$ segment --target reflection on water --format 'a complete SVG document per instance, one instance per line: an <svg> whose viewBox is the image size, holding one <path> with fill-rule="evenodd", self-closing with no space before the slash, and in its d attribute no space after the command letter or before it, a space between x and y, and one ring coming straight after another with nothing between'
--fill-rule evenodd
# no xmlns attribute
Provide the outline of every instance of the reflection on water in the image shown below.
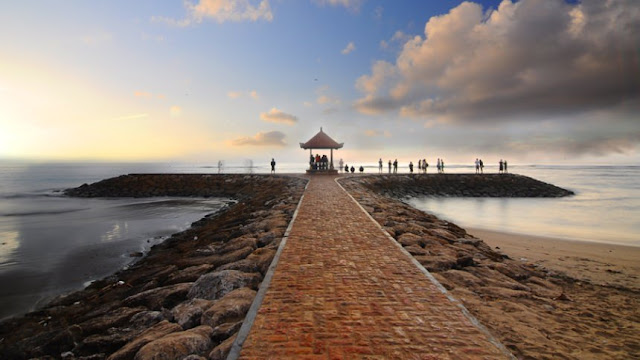
<svg viewBox="0 0 640 360"><path fill-rule="evenodd" d="M16 231L0 231L0 271L2 270L3 264L9 264L13 258L13 254L19 245L19 238L18 240L19 233Z"/></svg>
<svg viewBox="0 0 640 360"><path fill-rule="evenodd" d="M28 198L2 199L0 206L0 319L31 309L44 298L82 287L84 283L107 276L134 260L129 254L136 252L144 252L170 235L185 229L205 215L216 211L224 205L224 199L194 199L190 198L166 199L161 198L147 199L80 199L55 196L33 196Z"/></svg>

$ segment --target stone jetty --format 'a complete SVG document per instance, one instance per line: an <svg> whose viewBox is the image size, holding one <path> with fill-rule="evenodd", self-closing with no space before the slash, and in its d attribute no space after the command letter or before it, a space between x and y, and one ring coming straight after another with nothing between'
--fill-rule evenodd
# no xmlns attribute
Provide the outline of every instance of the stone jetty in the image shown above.
<svg viewBox="0 0 640 360"><path fill-rule="evenodd" d="M434 175L356 176L335 181L332 177L313 177L254 175L162 174L125 175L66 191L66 195L83 197L212 196L231 197L238 203L193 224L191 228L168 239L128 269L98 281L83 290L60 297L36 312L3 322L0 327L0 354L9 359L44 357L75 359L143 359L162 358L223 359L229 355L242 358L436 358L506 358L527 353L517 343L497 330L491 321L477 321L456 297L465 286L480 286L482 275L495 297L558 296L562 290L542 270L524 266L493 250L458 227L391 199L420 194L465 196L561 196L556 187L529 178L512 175Z"/></svg>

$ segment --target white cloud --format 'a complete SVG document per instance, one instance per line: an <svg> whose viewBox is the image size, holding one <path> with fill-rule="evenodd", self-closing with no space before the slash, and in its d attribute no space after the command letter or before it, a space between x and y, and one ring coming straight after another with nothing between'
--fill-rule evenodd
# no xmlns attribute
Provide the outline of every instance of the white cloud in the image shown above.
<svg viewBox="0 0 640 360"><path fill-rule="evenodd" d="M341 52L344 55L346 55L352 52L356 49L355 45L353 42L349 42L347 45Z"/></svg>
<svg viewBox="0 0 640 360"><path fill-rule="evenodd" d="M244 146L248 145L255 146L280 146L278 147L286 146L284 140L286 136L285 134L279 131L271 131L267 132L260 132L255 135L251 137L243 137L235 139L230 143L235 146Z"/></svg>
<svg viewBox="0 0 640 360"><path fill-rule="evenodd" d="M322 6L328 5L331 6L341 6L352 11L359 11L360 8L364 0L315 0L316 3Z"/></svg>
<svg viewBox="0 0 640 360"><path fill-rule="evenodd" d="M294 125L298 122L298 118L296 116L282 112L282 111L274 107L268 112L260 114L260 117L263 121L275 123L279 123L289 125Z"/></svg>
<svg viewBox="0 0 640 360"><path fill-rule="evenodd" d="M258 2L251 0L201 0L195 4L190 1L185 0L184 5L188 15L183 19L178 20L159 16L153 16L151 21L164 22L174 26L178 26L182 27L200 23L208 19L216 21L219 23L227 22L256 21L262 20L269 21L273 21L273 15L270 7L269 0L262 0Z"/></svg>
<svg viewBox="0 0 640 360"><path fill-rule="evenodd" d="M610 2L588 1L575 5L562 1L522 0L515 3L504 0L496 11L485 14L481 6L475 3L465 2L444 15L433 17L426 23L424 37L411 37L397 31L391 39L404 41L403 48L394 63L379 61L372 66L371 74L360 76L355 85L365 95L354 104L362 113L378 113L388 110L398 110L401 115L415 117L446 117L451 120L464 121L505 118L516 115L529 114L575 112L590 108L609 107L640 94L640 70L634 63L637 55L635 34L640 33L640 6L634 1L618 1Z"/></svg>

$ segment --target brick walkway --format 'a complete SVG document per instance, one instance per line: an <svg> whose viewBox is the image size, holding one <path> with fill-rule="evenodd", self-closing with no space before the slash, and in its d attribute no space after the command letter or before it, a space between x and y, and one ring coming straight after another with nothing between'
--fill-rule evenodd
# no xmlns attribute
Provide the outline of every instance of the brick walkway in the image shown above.
<svg viewBox="0 0 640 360"><path fill-rule="evenodd" d="M508 358L439 290L411 260L346 193L330 176L317 176L311 178L290 233L263 301L240 353L240 359L502 359Z"/></svg>

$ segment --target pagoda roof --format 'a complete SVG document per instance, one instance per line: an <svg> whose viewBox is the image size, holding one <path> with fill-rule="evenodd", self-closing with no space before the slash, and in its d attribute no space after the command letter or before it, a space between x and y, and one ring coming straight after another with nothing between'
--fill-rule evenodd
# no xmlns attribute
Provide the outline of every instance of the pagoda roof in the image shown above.
<svg viewBox="0 0 640 360"><path fill-rule="evenodd" d="M344 143L338 143L330 137L320 128L320 132L319 132L309 140L305 143L300 143L300 147L304 149L338 149L343 147Z"/></svg>

